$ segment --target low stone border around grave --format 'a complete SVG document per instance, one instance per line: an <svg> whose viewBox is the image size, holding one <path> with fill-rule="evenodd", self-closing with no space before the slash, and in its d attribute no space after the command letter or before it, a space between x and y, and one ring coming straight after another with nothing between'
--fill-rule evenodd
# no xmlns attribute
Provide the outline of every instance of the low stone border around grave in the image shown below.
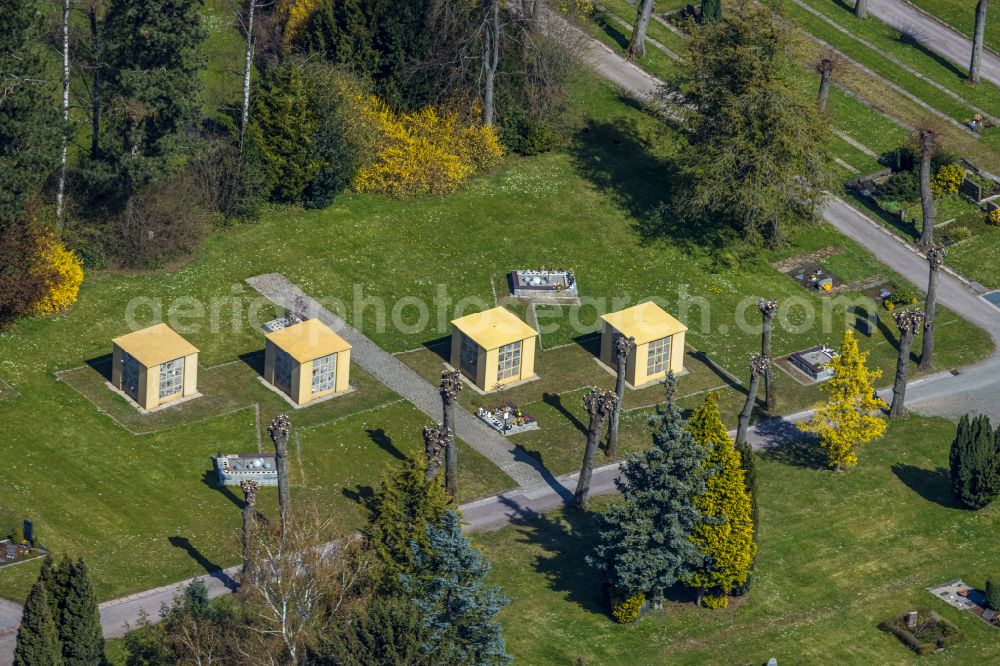
<svg viewBox="0 0 1000 666"><path fill-rule="evenodd" d="M41 546L39 546L34 549L36 554L32 555L31 557L10 561L0 557L0 570L22 564L34 561L45 557L49 554L48 550Z"/></svg>
<svg viewBox="0 0 1000 666"><path fill-rule="evenodd" d="M503 409L507 409L512 413L518 409L517 405L512 405L508 403L504 403L493 412L480 407L475 413L475 416L492 429L500 434L504 436L514 435L539 429L539 424L535 419L526 414L521 415L525 419L525 423L521 424L513 424L508 422L508 427L504 429L504 423L502 418L495 415L501 414Z"/></svg>
<svg viewBox="0 0 1000 666"><path fill-rule="evenodd" d="M969 611L993 627L1000 628L996 611L989 610L985 593L970 586L961 579L955 579L948 582L926 588L928 592L940 600L960 610Z"/></svg>

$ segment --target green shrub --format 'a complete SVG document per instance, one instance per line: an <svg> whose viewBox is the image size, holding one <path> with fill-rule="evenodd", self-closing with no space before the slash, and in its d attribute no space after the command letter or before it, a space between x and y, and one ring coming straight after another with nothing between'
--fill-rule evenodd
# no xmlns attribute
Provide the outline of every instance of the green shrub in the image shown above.
<svg viewBox="0 0 1000 666"><path fill-rule="evenodd" d="M912 287L898 287L891 295L888 300L894 304L897 305L911 304L917 302L918 298L917 293Z"/></svg>
<svg viewBox="0 0 1000 666"><path fill-rule="evenodd" d="M707 608L711 609L724 608L728 606L728 596L725 594L706 594L702 600L703 605Z"/></svg>
<svg viewBox="0 0 1000 666"><path fill-rule="evenodd" d="M544 153L558 146L561 141L561 135L548 123L536 121L519 109L513 109L504 115L501 125L500 136L502 142L508 150L515 153L528 156Z"/></svg>
<svg viewBox="0 0 1000 666"><path fill-rule="evenodd" d="M968 239L972 237L972 231L967 227L963 225L950 225L943 230L941 235L943 244L948 245L953 245L957 243Z"/></svg>
<svg viewBox="0 0 1000 666"><path fill-rule="evenodd" d="M638 592L632 596L612 602L612 615L616 621L622 624L627 624L635 621L639 616L642 608L645 603L645 596L643 592Z"/></svg>
<svg viewBox="0 0 1000 666"><path fill-rule="evenodd" d="M912 171L900 171L889 177L887 181L876 188L876 196L880 199L899 201L913 201L919 199L920 192L919 177L917 173Z"/></svg>
<svg viewBox="0 0 1000 666"><path fill-rule="evenodd" d="M992 577L986 580L986 587L985 591L989 608L996 611L1000 611L1000 577Z"/></svg>

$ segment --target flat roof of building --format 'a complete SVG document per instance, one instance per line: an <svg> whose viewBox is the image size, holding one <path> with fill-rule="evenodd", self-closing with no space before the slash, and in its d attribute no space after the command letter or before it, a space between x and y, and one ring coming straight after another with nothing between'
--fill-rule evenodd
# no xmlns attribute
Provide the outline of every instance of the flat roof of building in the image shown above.
<svg viewBox="0 0 1000 666"><path fill-rule="evenodd" d="M452 320L452 325L485 349L495 349L507 344L533 337L537 335L537 331L508 310L502 307L496 307L489 310Z"/></svg>
<svg viewBox="0 0 1000 666"><path fill-rule="evenodd" d="M633 337L636 344L643 344L677 334L688 330L685 325L651 301L647 301L638 305L619 311L602 315L602 319L616 330L626 337Z"/></svg>
<svg viewBox="0 0 1000 666"><path fill-rule="evenodd" d="M145 367L152 367L199 352L197 348L170 328L165 323L161 323L112 339L113 343L135 359Z"/></svg>
<svg viewBox="0 0 1000 666"><path fill-rule="evenodd" d="M317 319L310 319L268 334L264 337L300 363L311 361L319 358L351 349L352 346L323 323Z"/></svg>

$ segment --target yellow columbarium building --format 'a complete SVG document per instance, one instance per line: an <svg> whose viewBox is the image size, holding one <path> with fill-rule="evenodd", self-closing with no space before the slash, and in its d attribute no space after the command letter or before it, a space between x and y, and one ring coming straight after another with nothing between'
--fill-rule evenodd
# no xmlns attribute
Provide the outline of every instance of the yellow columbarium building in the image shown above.
<svg viewBox="0 0 1000 666"><path fill-rule="evenodd" d="M450 360L453 367L459 370L482 391L490 392L509 384L534 378L534 360L537 331L502 306L452 320L453 329Z"/></svg>
<svg viewBox="0 0 1000 666"><path fill-rule="evenodd" d="M133 400L144 410L151 410L175 401L197 395L198 349L165 324L162 323L113 339L112 385Z"/></svg>
<svg viewBox="0 0 1000 666"><path fill-rule="evenodd" d="M600 361L617 371L617 365L614 355L614 340L619 336L634 338L635 346L628 358L626 366L626 381L634 388L663 380L670 369L677 375L682 374L685 349L685 334L687 327L654 303L646 302L620 311L602 315L604 323L601 344Z"/></svg>
<svg viewBox="0 0 1000 666"><path fill-rule="evenodd" d="M318 399L346 392L349 388L350 344L317 319L309 319L267 334L265 348L264 379L289 397L295 405L302 406Z"/></svg>

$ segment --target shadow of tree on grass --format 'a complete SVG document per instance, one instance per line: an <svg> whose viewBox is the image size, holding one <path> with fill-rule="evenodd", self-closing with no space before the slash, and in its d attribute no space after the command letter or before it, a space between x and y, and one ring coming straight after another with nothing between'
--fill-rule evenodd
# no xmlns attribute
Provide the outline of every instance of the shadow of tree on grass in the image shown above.
<svg viewBox="0 0 1000 666"><path fill-rule="evenodd" d="M961 504L956 500L951 491L951 479L949 470L942 467L934 469L923 469L912 465L897 463L892 466L892 472L901 482L926 500L947 508L963 508Z"/></svg>

